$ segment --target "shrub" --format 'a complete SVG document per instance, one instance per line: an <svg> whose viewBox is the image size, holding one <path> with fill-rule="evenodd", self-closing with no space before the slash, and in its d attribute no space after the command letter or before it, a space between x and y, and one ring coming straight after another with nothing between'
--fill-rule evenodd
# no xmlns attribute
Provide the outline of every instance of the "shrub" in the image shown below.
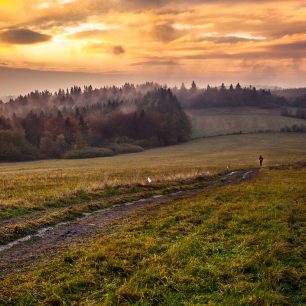
<svg viewBox="0 0 306 306"><path fill-rule="evenodd" d="M138 145L144 148L157 147L161 146L161 144L157 137L155 136L153 136L148 139L142 139L135 142Z"/></svg>
<svg viewBox="0 0 306 306"><path fill-rule="evenodd" d="M129 144L113 144L109 146L116 154L123 154L132 153L136 153L144 151L144 150L141 146L137 145Z"/></svg>
<svg viewBox="0 0 306 306"><path fill-rule="evenodd" d="M64 159L83 159L87 158L104 157L114 156L115 155L113 150L109 148L85 148L87 149L77 150L73 150L66 152L63 156Z"/></svg>

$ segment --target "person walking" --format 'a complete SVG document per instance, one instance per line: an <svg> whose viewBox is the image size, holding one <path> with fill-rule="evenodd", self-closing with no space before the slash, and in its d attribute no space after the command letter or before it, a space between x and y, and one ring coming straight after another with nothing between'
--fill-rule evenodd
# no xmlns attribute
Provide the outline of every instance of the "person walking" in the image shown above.
<svg viewBox="0 0 306 306"><path fill-rule="evenodd" d="M263 157L261 154L259 157L260 167L262 167L264 158Z"/></svg>

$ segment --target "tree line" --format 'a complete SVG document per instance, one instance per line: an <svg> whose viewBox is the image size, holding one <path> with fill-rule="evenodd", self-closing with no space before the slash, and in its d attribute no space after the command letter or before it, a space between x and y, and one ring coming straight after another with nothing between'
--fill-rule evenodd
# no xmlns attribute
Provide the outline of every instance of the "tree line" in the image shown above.
<svg viewBox="0 0 306 306"><path fill-rule="evenodd" d="M305 100L306 94L306 87L301 87L303 88L296 88L280 89L276 89L272 90L272 92L273 94L278 96L283 97L288 101L288 104L296 104L296 102L298 103L300 102L295 100L299 99L298 100L301 98L299 97L304 97ZM302 107L301 105L300 107Z"/></svg>
<svg viewBox="0 0 306 306"><path fill-rule="evenodd" d="M112 88L95 90L90 87L86 87L83 92L79 87L74 87L69 91L60 91L54 94L47 92L35 92L25 96L21 96L7 104L2 106L5 110L0 118L0 160L18 160L53 157L58 158L70 150L79 150L90 147L107 147L117 143L129 143L144 147L164 146L186 141L190 138L191 127L187 117L180 104L170 89L157 87L152 83L145 86L137 88L131 85L127 85L123 88ZM10 109L14 109L12 115ZM128 93L126 97L123 92Z"/></svg>
<svg viewBox="0 0 306 306"><path fill-rule="evenodd" d="M260 89L253 87L243 87L239 84L226 87L223 83L220 87L208 86L204 89L198 87L194 81L188 89L184 84L179 88L170 89L151 82L139 85L135 85L128 83L121 87L112 86L99 88L74 86L68 89L60 89L54 93L47 91L34 91L26 95L21 95L6 103L0 102L0 160L18 160L54 157L58 158L69 152L74 151L69 156L76 156L75 150L86 150L86 156L91 156L93 151L89 152L87 148L101 148L97 152L109 152L109 148L115 144L130 144L142 147L154 147L174 144L189 140L191 133L191 125L183 109L192 109L214 107L229 107L250 106L267 108L274 107L282 107L281 115L305 118L306 95L292 97L301 91L296 90L284 93L292 95L290 99L273 94L270 90Z"/></svg>
<svg viewBox="0 0 306 306"><path fill-rule="evenodd" d="M97 109L114 109L119 104L125 104L125 107L134 106L138 103L140 103L144 95L150 91L153 91L162 87L156 83L148 82L140 85L135 85L127 83L121 87L112 86L110 87L94 88L90 85L83 88L76 86L65 89L60 89L54 93L52 93L47 90L41 92L36 90L26 95L21 95L14 99L11 98L7 103L0 101L0 114L4 116L10 116L14 114L21 116L24 116L31 111L38 113L42 111L55 114L60 109L64 114L68 114L71 110L71 109L87 107L93 107Z"/></svg>
<svg viewBox="0 0 306 306"><path fill-rule="evenodd" d="M193 82L188 90L184 84L179 88L174 88L174 93L184 108L196 109L200 108L217 107L233 107L246 106L265 107L263 108L285 105L287 102L285 98L273 95L270 90L260 89L259 90L254 87L242 87L239 83L235 86L231 85L227 87L223 84L219 87L213 87L208 85L207 88L203 89L199 88L193 80Z"/></svg>

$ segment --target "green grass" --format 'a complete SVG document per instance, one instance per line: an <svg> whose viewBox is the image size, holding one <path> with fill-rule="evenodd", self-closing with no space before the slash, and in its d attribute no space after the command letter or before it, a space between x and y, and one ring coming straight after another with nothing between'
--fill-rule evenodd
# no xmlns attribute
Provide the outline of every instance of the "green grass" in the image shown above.
<svg viewBox="0 0 306 306"><path fill-rule="evenodd" d="M306 147L305 134L282 134L273 134L238 135L201 139L180 145L149 150L140 153L112 157L81 160L53 160L17 163L6 163L0 164L0 243L7 241L43 226L74 217L80 213L109 205L113 202L101 201L93 205L87 202L104 196L117 195L116 201L128 200L132 197L149 196L153 193L163 193L178 181L197 177L201 175L214 174L224 170L228 165L230 169L253 167L257 167L258 163L257 159L259 154L263 154L265 158L265 165L293 163L297 161L306 160ZM146 179L149 175L153 180L153 184L149 188Z"/></svg>
<svg viewBox="0 0 306 306"><path fill-rule="evenodd" d="M260 109L252 107L239 107L235 108L231 107L232 108L214 108L194 110L188 110L187 112L193 124L193 134L194 138L206 136L224 135L242 132L245 133L249 133L269 130L270 131L278 131L287 126L291 126L295 124L300 125L305 125L305 121L306 120L286 117L280 115L280 109Z"/></svg>
<svg viewBox="0 0 306 306"><path fill-rule="evenodd" d="M49 203L44 209L37 208L32 210L20 208L16 209L6 210L2 215L3 220L0 230L0 245L32 233L45 226L53 225L63 221L71 220L81 216L83 214L114 205L151 197L154 195L159 195L172 193L176 191L188 190L192 190L205 187L205 186L220 182L220 175L206 177L197 177L187 180L176 181L161 183L156 183L148 185L135 185L121 186L106 188L95 194L79 194L78 197L63 199L56 202Z"/></svg>
<svg viewBox="0 0 306 306"><path fill-rule="evenodd" d="M5 305L195 305L302 305L306 303L306 296L302 294L305 283L305 267L303 259L304 246L303 242L306 196L306 169L262 170L256 181L229 186L210 191L205 194L187 199L162 204L162 210L158 205L152 210L129 225L113 234L103 237L98 236L82 245L71 247L68 251L37 266L30 272L22 275L10 277L0 283L0 304Z"/></svg>

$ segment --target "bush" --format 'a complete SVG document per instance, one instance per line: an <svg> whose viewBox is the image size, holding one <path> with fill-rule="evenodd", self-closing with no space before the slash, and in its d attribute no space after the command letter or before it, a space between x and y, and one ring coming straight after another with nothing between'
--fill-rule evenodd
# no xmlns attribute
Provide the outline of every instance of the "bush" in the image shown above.
<svg viewBox="0 0 306 306"><path fill-rule="evenodd" d="M64 159L83 159L87 158L104 157L108 157L120 154L134 153L141 152L145 149L137 145L127 144L113 144L106 148L89 148L78 150L73 150L66 152L63 156Z"/></svg>
<svg viewBox="0 0 306 306"><path fill-rule="evenodd" d="M63 156L64 159L82 159L100 157L105 157L114 156L115 154L113 150L109 148L85 148L87 149L77 150L73 150L66 152Z"/></svg>
<svg viewBox="0 0 306 306"><path fill-rule="evenodd" d="M136 153L144 151L144 150L141 146L137 145L129 144L113 144L109 146L116 154L123 154L132 153Z"/></svg>
<svg viewBox="0 0 306 306"><path fill-rule="evenodd" d="M155 136L153 136L148 139L142 139L135 142L138 145L144 148L148 148L157 147L161 146L161 144L157 137Z"/></svg>

